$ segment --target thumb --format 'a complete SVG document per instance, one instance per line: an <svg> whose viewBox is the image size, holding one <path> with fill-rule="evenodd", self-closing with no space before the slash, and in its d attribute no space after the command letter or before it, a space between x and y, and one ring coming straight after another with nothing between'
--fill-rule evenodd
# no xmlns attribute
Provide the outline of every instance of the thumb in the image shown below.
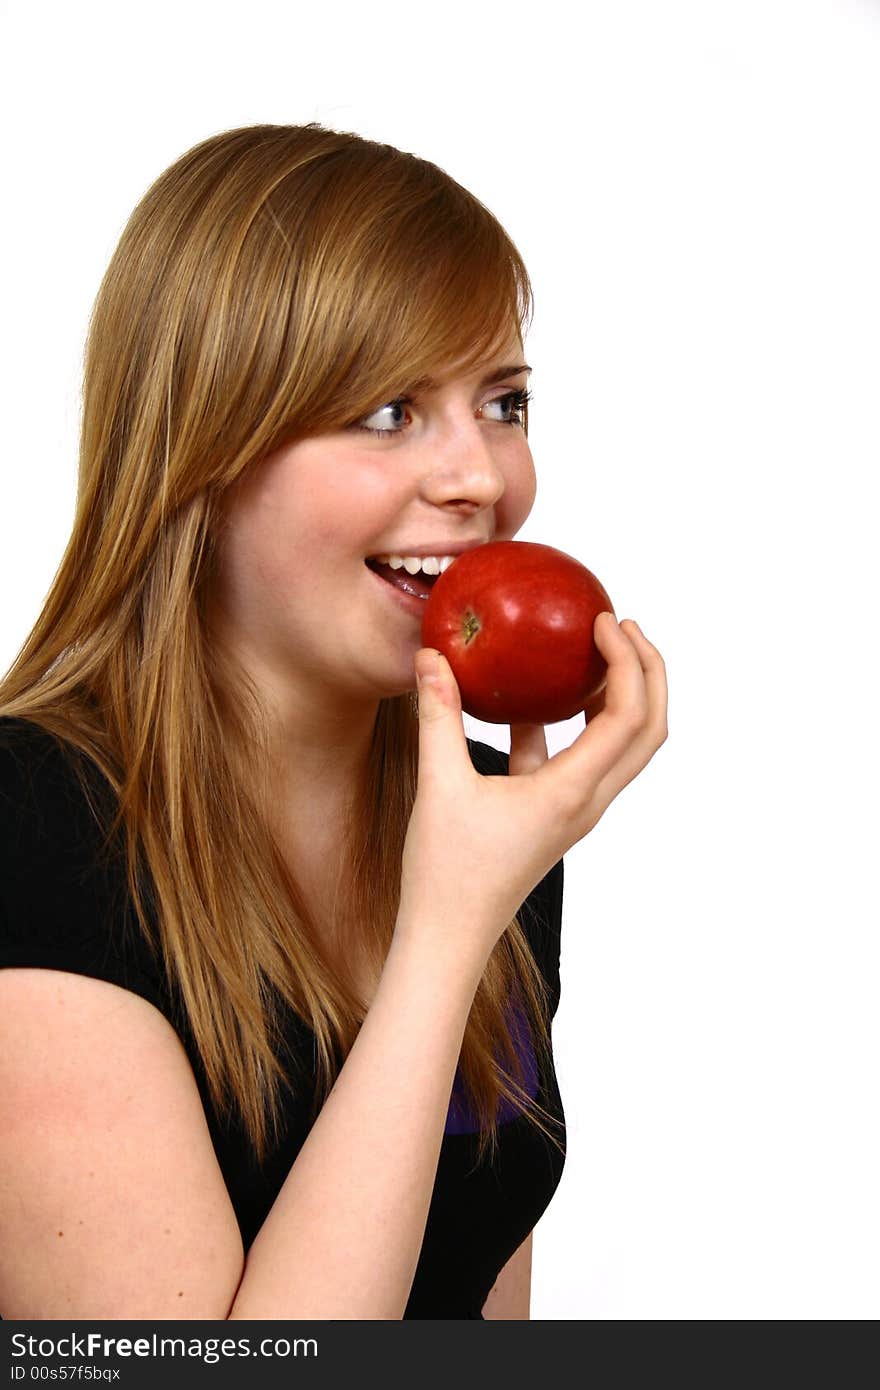
<svg viewBox="0 0 880 1390"><path fill-rule="evenodd" d="M419 761L420 775L449 774L450 770L466 761L470 767L470 758L467 748L462 716L461 697L455 677L447 660L440 652L432 648L420 648L416 654L415 661L418 695L419 739Z"/></svg>

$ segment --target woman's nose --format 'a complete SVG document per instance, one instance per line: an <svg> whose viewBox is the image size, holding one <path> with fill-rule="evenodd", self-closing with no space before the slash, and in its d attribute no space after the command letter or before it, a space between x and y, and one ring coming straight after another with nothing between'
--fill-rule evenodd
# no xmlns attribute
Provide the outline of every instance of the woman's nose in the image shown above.
<svg viewBox="0 0 880 1390"><path fill-rule="evenodd" d="M435 445L432 458L426 468L422 488L424 497L435 505L459 505L473 511L493 505L504 492L505 480L486 435L485 426L475 419L470 425L451 431L438 450Z"/></svg>

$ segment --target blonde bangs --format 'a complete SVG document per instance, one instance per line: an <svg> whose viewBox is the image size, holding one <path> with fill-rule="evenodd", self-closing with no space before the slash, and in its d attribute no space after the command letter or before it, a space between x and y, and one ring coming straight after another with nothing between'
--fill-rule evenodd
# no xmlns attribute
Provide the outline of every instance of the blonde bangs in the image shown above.
<svg viewBox="0 0 880 1390"><path fill-rule="evenodd" d="M397 152L347 159L339 149L313 160L303 176L279 182L251 223L252 247L242 246L236 271L258 286L253 304L268 306L262 324L249 335L262 349L249 363L250 389L263 424L266 454L298 439L348 426L385 400L409 390L422 379L453 367L466 372L491 358L514 332L523 340L533 311L533 292L524 261L502 228L474 197L439 171L427 181L419 162ZM327 179L319 206L307 196L310 184ZM260 357L266 382L276 386L272 397L260 388ZM211 326L215 343L225 328L222 323Z"/></svg>

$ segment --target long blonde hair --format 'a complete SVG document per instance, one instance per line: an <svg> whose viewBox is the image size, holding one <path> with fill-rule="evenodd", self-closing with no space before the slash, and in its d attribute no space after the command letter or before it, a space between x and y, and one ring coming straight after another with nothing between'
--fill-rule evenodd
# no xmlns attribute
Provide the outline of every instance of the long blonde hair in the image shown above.
<svg viewBox="0 0 880 1390"><path fill-rule="evenodd" d="M449 363L475 366L513 325L521 332L534 298L518 250L487 208L436 165L385 144L313 124L253 126L219 133L191 148L157 178L133 211L106 271L92 311L86 343L77 502L71 537L41 613L0 688L0 715L28 718L98 765L115 793L116 815L105 834L123 833L129 886L141 926L186 1012L218 1113L236 1105L258 1160L278 1136L283 1000L315 1033L317 1077L302 1077L316 1116L363 1022L364 1004L323 951L309 908L269 829L267 723L255 689L210 640L208 599L224 505L235 482L278 447L358 420L396 388ZM396 924L403 845L417 786L418 730L415 698L405 694L379 703L366 782L355 800L340 863L345 866L346 910L359 929L369 961L381 969ZM529 1096L504 1013L514 994L526 1011L539 1060L549 1057L548 993L518 919L513 919L492 953L474 999L459 1058L462 1080L480 1124L479 1162L497 1144L497 1107L502 1096L558 1144L539 1116L558 1123Z"/></svg>

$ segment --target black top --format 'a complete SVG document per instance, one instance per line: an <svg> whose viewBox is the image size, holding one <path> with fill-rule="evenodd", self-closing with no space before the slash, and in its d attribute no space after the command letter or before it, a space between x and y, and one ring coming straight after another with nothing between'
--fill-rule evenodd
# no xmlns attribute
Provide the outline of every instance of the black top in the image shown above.
<svg viewBox="0 0 880 1390"><path fill-rule="evenodd" d="M195 1043L141 932L127 888L120 836L114 855L102 857L100 828L65 753L66 745L25 720L0 720L0 966L38 967L68 971L112 982L146 998L173 1024L187 1053L200 1091L215 1151L240 1227L245 1251L249 1248L309 1132L309 1101L283 1090L284 1135L260 1170L253 1166L246 1137L236 1118L220 1119L214 1110ZM528 1119L501 1110L496 1158L476 1168L477 1134L464 1105L457 1072L421 1253L404 1319L477 1319L500 1270L544 1213L560 1180L565 1158ZM563 866L561 859L527 899L519 916L551 995L551 1014L558 1008ZM527 1027L519 1014L511 1018L530 1080L529 1091L561 1124L553 1133L565 1145L564 1116L554 1068L538 1077ZM313 1075L313 1033L299 1016L286 1010L284 1038L299 1062ZM481 773L508 774L508 754L468 739L473 764ZM89 759L85 763L100 806L106 807L113 792Z"/></svg>

